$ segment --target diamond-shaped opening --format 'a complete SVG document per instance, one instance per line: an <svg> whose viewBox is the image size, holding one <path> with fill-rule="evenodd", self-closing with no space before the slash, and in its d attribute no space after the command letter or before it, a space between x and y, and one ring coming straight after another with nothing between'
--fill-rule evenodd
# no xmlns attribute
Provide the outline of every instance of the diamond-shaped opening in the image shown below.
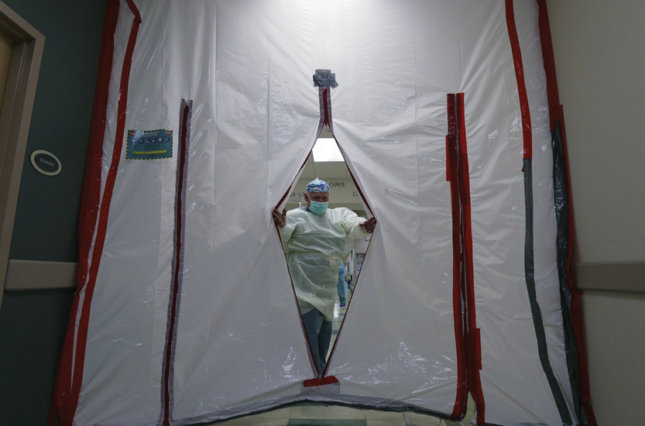
<svg viewBox="0 0 645 426"><path fill-rule="evenodd" d="M330 130L325 125L299 175L291 186L291 191L284 205L285 209L292 212L287 215L287 230L296 223L293 234L281 232L289 269L311 355L319 377L323 376L338 334L341 329L355 289L372 234L357 224L371 215L337 144ZM326 181L330 187L327 211L319 217L308 209L309 202L318 195L312 193L307 200L306 185L317 178Z"/></svg>

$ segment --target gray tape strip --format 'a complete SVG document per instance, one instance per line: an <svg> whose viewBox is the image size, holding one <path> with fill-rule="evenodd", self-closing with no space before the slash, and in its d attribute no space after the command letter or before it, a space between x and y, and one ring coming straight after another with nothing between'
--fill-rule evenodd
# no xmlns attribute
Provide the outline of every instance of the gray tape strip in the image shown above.
<svg viewBox="0 0 645 426"><path fill-rule="evenodd" d="M537 340L539 357L551 390L562 421L564 425L572 425L572 420L564 396L557 380L553 372L549 359L545 331L540 308L537 298L535 285L534 262L533 239L533 205L532 182L532 158L524 158L524 165L525 212L526 215L525 246L525 277L533 321Z"/></svg>
<svg viewBox="0 0 645 426"><path fill-rule="evenodd" d="M325 69L316 69L313 78L314 86L319 87L329 87L334 88L338 86L338 84L335 79L335 73L332 73L331 70Z"/></svg>
<svg viewBox="0 0 645 426"><path fill-rule="evenodd" d="M569 205L563 143L562 141L560 123L556 124L556 129L552 131L554 198L554 203L557 227L556 249L563 323L566 357L574 406L579 420L584 419L584 413L580 402L579 385L578 350L576 344L571 313L571 293L569 289L567 271L568 249L568 211Z"/></svg>

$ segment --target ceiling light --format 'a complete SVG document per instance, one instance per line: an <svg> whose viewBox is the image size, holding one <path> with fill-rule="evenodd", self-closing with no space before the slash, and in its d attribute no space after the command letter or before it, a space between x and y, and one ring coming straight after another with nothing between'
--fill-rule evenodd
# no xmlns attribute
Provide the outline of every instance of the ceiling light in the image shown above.
<svg viewBox="0 0 645 426"><path fill-rule="evenodd" d="M344 162L344 159L337 145L335 140L332 138L318 138L313 148L313 154L314 162Z"/></svg>

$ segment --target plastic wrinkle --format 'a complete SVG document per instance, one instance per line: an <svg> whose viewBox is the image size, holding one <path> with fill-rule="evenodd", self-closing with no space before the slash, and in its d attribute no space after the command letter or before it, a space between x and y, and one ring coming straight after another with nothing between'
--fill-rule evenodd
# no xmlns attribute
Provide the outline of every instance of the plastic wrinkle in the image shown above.
<svg viewBox="0 0 645 426"><path fill-rule="evenodd" d="M389 187L385 189L386 194L392 196L397 199L405 201L405 202L415 206L418 206L418 197L415 197L410 194L405 193L395 189Z"/></svg>

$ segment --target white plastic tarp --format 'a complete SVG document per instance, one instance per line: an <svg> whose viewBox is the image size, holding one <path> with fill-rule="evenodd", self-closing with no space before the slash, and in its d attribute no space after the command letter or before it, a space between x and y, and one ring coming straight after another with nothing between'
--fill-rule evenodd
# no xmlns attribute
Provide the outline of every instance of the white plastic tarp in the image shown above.
<svg viewBox="0 0 645 426"><path fill-rule="evenodd" d="M109 0L115 24L107 50L111 65L105 98L104 132L95 140L95 166L86 186L95 216L83 230L89 248L80 254L83 271L55 397L64 424L189 424L220 420L305 401L394 410L410 410L451 418L462 417L466 394L466 357L480 350L480 421L493 424L577 424L565 356L556 261L549 123L535 1L449 0L436 1L368 0L309 2L282 0ZM283 199L313 146L321 124L320 94L311 77L320 68L332 70L340 86L330 90L331 126L352 174L378 224L326 373L339 383L304 387L304 381L316 378L279 236L270 213ZM447 94L464 93L472 226L473 286L481 348L466 346L460 354L462 302L453 275L453 208L446 160ZM527 180L522 110L506 12L513 5L529 101L533 150L531 180ZM527 181L531 194L534 276L552 380L546 375L526 282ZM130 132L172 131L172 155L165 158L128 158ZM553 383L561 392L568 417L557 406Z"/></svg>

